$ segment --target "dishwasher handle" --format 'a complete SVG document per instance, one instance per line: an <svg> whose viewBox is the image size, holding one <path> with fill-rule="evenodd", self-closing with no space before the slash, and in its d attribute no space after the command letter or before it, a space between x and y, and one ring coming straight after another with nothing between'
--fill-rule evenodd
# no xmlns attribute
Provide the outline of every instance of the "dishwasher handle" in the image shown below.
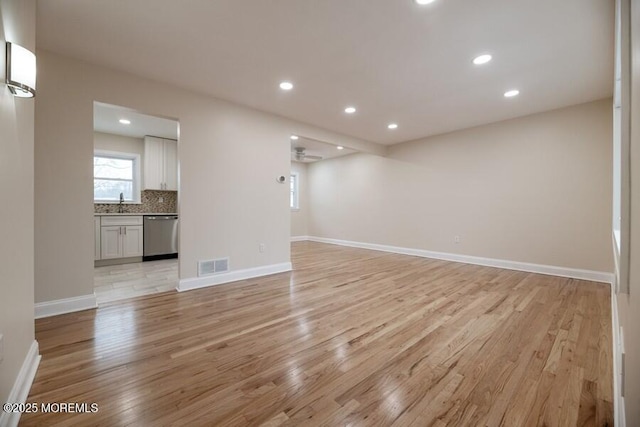
<svg viewBox="0 0 640 427"><path fill-rule="evenodd" d="M177 220L178 218L178 216L145 216L144 218L147 220Z"/></svg>

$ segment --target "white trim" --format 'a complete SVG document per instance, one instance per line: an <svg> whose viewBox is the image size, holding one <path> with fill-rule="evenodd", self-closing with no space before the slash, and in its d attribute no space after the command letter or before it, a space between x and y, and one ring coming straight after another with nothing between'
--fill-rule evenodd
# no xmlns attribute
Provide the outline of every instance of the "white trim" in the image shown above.
<svg viewBox="0 0 640 427"><path fill-rule="evenodd" d="M133 164L132 191L133 200L124 202L123 204L142 204L141 197L142 186L141 173L141 155L137 153L124 152L107 150L95 149L94 152L94 157L100 157L117 158L127 160L132 160ZM120 201L96 199L94 197L94 204L119 204Z"/></svg>
<svg viewBox="0 0 640 427"><path fill-rule="evenodd" d="M98 307L95 294L93 294L57 300L38 303L35 304L35 317L36 319L74 312L79 311L96 308Z"/></svg>
<svg viewBox="0 0 640 427"><path fill-rule="evenodd" d="M37 371L41 359L38 348L38 343L34 340L31 345L8 397L6 403L26 403L27 398ZM20 412L8 413L2 411L0 414L0 426L13 427L18 425L21 414Z"/></svg>
<svg viewBox="0 0 640 427"><path fill-rule="evenodd" d="M612 324L613 358L613 386L614 426L622 427L626 427L625 406L624 398L622 395L621 380L622 346L622 342L620 334L620 329L618 309L617 296L612 285L611 296Z"/></svg>
<svg viewBox="0 0 640 427"><path fill-rule="evenodd" d="M285 263L275 264L239 270L203 277L184 279L180 280L176 290L180 292L207 287L232 282L264 276L291 271L292 267L291 261Z"/></svg>
<svg viewBox="0 0 640 427"><path fill-rule="evenodd" d="M311 238L308 236L292 236L291 238L291 242L307 241Z"/></svg>
<svg viewBox="0 0 640 427"><path fill-rule="evenodd" d="M470 264L494 267L557 276L573 278L606 283L613 283L614 278L613 273L569 268L554 266L536 264L514 261L438 252L419 249L407 248L383 245L309 236L307 240L318 242L394 253Z"/></svg>
<svg viewBox="0 0 640 427"><path fill-rule="evenodd" d="M618 243L620 241L616 242L616 238L620 239L614 232L612 235L612 243L614 259L614 275L613 290L613 294L616 294L620 292L620 255Z"/></svg>
<svg viewBox="0 0 640 427"><path fill-rule="evenodd" d="M290 180L292 178L291 177L295 177L294 188L293 192L294 196L294 206L290 206L291 209L295 211L299 211L300 207L299 200L299 172L290 172ZM290 192L291 194L291 189Z"/></svg>

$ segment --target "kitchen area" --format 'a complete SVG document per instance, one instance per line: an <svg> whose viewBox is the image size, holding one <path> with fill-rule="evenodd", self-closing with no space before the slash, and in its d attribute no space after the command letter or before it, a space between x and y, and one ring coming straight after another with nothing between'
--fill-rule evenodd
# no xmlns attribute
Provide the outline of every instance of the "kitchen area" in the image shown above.
<svg viewBox="0 0 640 427"><path fill-rule="evenodd" d="M95 102L94 108L94 291L99 304L118 300L174 290L178 280L178 241L179 237L178 194L178 121L146 115L121 107Z"/></svg>

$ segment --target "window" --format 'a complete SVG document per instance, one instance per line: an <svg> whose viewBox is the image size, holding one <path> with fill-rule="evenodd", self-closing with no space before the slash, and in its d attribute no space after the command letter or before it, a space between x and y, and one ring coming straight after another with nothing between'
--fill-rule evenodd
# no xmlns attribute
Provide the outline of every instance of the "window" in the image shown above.
<svg viewBox="0 0 640 427"><path fill-rule="evenodd" d="M110 152L102 152L96 151L94 154L94 202L101 203L119 203L121 192L125 202L132 203L136 203L140 202L139 167L140 156L137 154Z"/></svg>
<svg viewBox="0 0 640 427"><path fill-rule="evenodd" d="M299 209L299 177L297 173L292 173L290 176L290 205L291 209Z"/></svg>

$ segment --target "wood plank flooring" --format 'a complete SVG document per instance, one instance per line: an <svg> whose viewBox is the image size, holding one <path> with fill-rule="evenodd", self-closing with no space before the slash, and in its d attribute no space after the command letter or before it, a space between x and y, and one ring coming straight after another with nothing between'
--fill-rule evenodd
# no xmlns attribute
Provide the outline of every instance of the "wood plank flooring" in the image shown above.
<svg viewBox="0 0 640 427"><path fill-rule="evenodd" d="M96 310L37 320L36 335L43 358L27 402L61 402L98 403L99 412L74 414L23 414L21 425L153 426L157 425L276 426L613 426L610 291L605 284L306 242L292 244L293 272L182 293L169 292L106 304Z"/></svg>

